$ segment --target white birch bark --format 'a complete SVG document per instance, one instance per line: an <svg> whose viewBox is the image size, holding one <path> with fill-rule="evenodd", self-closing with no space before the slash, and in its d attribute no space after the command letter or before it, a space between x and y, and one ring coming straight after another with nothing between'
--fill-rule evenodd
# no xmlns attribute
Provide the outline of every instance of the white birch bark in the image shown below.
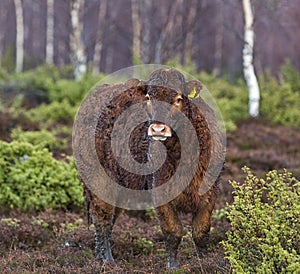
<svg viewBox="0 0 300 274"><path fill-rule="evenodd" d="M82 39L83 26L83 22L80 21L80 11L83 9L84 5L84 0L72 0L71 3L71 17L72 31L70 39L70 43L71 43L70 47L72 51L72 56L74 67L74 74L75 78L77 81L81 79L84 74L86 74L87 70L86 58L85 49Z"/></svg>
<svg viewBox="0 0 300 274"><path fill-rule="evenodd" d="M23 71L24 53L24 24L23 13L22 0L14 0L16 19L16 72L19 73Z"/></svg>
<svg viewBox="0 0 300 274"><path fill-rule="evenodd" d="M138 56L136 57L141 58L141 23L139 13L139 0L131 0L131 7L133 34L133 55Z"/></svg>
<svg viewBox="0 0 300 274"><path fill-rule="evenodd" d="M54 0L47 0L47 18L46 37L46 62L49 64L53 64L54 62Z"/></svg>
<svg viewBox="0 0 300 274"><path fill-rule="evenodd" d="M253 22L253 16L251 4L250 0L243 0L243 9L245 22L244 31L244 37L243 60L243 69L244 75L249 91L249 112L250 116L255 117L259 115L259 107L260 93L257 78L255 74L253 62L254 35Z"/></svg>
<svg viewBox="0 0 300 274"><path fill-rule="evenodd" d="M100 72L99 66L100 66L101 59L101 55L103 44L103 39L104 27L105 19L107 11L107 0L102 0L100 3L99 12L97 34L94 52L93 63L93 75L98 75Z"/></svg>

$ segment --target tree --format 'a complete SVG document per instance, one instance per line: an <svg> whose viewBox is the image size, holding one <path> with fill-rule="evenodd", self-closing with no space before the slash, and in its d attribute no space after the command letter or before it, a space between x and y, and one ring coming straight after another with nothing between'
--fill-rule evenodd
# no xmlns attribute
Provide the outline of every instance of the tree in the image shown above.
<svg viewBox="0 0 300 274"><path fill-rule="evenodd" d="M252 9L250 0L243 0L243 8L245 24L244 29L244 37L243 60L243 71L244 75L249 91L249 112L250 116L255 117L259 115L259 107L260 93L257 78L254 70L253 59L254 38L253 17Z"/></svg>
<svg viewBox="0 0 300 274"><path fill-rule="evenodd" d="M47 0L47 18L46 37L46 62L49 64L53 64L54 62L54 0Z"/></svg>
<svg viewBox="0 0 300 274"><path fill-rule="evenodd" d="M132 18L133 38L133 56L135 56L139 58L141 58L141 32L142 28L140 18L140 9L139 0L131 0L131 8Z"/></svg>
<svg viewBox="0 0 300 274"><path fill-rule="evenodd" d="M94 75L98 75L100 71L99 69L101 58L101 53L103 46L103 39L105 26L105 19L107 11L107 0L103 0L100 2L98 20L98 24L96 36L97 37L95 45L93 63L93 73Z"/></svg>
<svg viewBox="0 0 300 274"><path fill-rule="evenodd" d="M219 76L221 75L222 65L223 45L223 9L222 11L223 6L223 2L221 1L220 1L216 4L218 11L218 12L216 20L216 24L215 43L215 47L214 60L215 58L213 73L214 71L214 75Z"/></svg>
<svg viewBox="0 0 300 274"><path fill-rule="evenodd" d="M150 17L152 13L153 4L152 1L144 1L143 6L142 13L143 23L144 21L142 35L141 40L142 38L141 54L141 58L142 62L146 64L151 62L151 19Z"/></svg>
<svg viewBox="0 0 300 274"><path fill-rule="evenodd" d="M75 78L77 81L81 79L84 74L86 74L87 70L87 59L85 51L85 49L82 38L83 26L83 22L80 18L80 11L83 9L84 5L84 0L71 0L71 20L72 28L70 40L70 46L72 53L72 58L74 66L74 74Z"/></svg>
<svg viewBox="0 0 300 274"><path fill-rule="evenodd" d="M16 72L19 73L23 71L24 55L24 22L23 13L22 0L14 0L15 9L16 21Z"/></svg>

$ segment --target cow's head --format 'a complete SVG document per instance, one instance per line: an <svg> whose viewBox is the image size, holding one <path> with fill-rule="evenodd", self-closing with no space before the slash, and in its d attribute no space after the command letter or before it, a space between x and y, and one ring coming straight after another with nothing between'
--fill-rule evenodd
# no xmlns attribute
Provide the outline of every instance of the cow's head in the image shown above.
<svg viewBox="0 0 300 274"><path fill-rule="evenodd" d="M152 137L154 140L163 141L172 136L172 130L170 125L176 125L176 116L181 112L187 112L188 100L188 96L191 92L195 97L199 94L202 87L201 82L193 80L194 81L185 82L184 76L178 71L174 69L158 69L151 74L148 81L143 83L145 87L145 99L147 103L147 111L149 118L150 124L147 131L149 137ZM159 102L166 102L169 106L168 110L159 108ZM160 114L164 115L164 120L170 123L162 123L158 118Z"/></svg>

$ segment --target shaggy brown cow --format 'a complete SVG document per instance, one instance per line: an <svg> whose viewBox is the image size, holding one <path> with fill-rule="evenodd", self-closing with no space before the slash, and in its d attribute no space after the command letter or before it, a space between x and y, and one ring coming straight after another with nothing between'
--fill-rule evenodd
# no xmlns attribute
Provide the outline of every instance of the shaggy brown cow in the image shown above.
<svg viewBox="0 0 300 274"><path fill-rule="evenodd" d="M167 268L177 268L177 249L185 232L178 216L178 212L192 213L193 237L198 253L202 256L208 241L211 214L214 207L217 195L217 182L212 182L210 188L204 193L199 192L211 158L212 148L211 131L216 128L209 128L206 119L214 115L208 106L201 100L202 111L186 97L193 91L199 93L202 86L200 82L196 81L185 82L184 76L175 69L160 69L153 72L147 82L143 82L133 79L126 83L128 89L113 98L100 115L95 134L95 146L98 158L107 175L120 185L130 189L141 190L148 190L165 184L175 173L180 161L181 153L181 145L176 131L181 129L189 137L189 131L185 132L185 124L175 122L180 112L189 119L198 138L199 157L195 174L186 188L174 199L156 208L166 243L166 250L168 255ZM151 160L150 147L160 142L166 147L166 158L162 166L156 171L150 174L135 174L126 170L114 158L111 145L113 127L119 116L131 106L138 103L146 104L148 120L136 127L130 134L130 154L139 163L146 163ZM113 261L110 245L110 237L115 221L122 210L103 201L84 184L87 209L95 228L95 248L96 256L105 262ZM172 126L156 120L157 110L155 106L158 101L167 102L171 107L166 115ZM202 112L210 113L205 118ZM186 167L193 163L186 162ZM196 141L191 139L191 143Z"/></svg>

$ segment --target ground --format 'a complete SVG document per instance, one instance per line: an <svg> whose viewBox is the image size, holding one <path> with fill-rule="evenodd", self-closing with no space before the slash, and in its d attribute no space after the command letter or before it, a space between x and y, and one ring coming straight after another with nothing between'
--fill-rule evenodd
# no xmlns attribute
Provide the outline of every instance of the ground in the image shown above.
<svg viewBox="0 0 300 274"><path fill-rule="evenodd" d="M88 227L84 212L47 211L34 214L21 214L14 211L0 215L0 273L126 273L166 273L166 254L164 248L164 244L158 221L153 211L142 214L130 213L121 215L116 224L112 237L112 248L116 263L104 266L93 257L94 243L93 229ZM239 123L237 131L227 134L227 153L225 170L222 176L219 196L213 216L210 243L204 258L198 259L191 237L191 229L189 225L190 216L182 216L187 232L180 246L179 253L180 269L172 273L230 273L230 265L224 257L224 252L220 243L226 237L226 233L230 228L223 209L227 203L232 201L231 188L227 180L242 180L244 175L240 168L246 165L250 167L256 175L262 175L269 170L287 168L292 171L295 176L300 180L300 134L299 129L277 125L273 125L260 119L250 119ZM1 118L1 123L8 123L8 119ZM7 125L0 125L1 131L6 129ZM8 139L7 134L2 134L1 139Z"/></svg>

